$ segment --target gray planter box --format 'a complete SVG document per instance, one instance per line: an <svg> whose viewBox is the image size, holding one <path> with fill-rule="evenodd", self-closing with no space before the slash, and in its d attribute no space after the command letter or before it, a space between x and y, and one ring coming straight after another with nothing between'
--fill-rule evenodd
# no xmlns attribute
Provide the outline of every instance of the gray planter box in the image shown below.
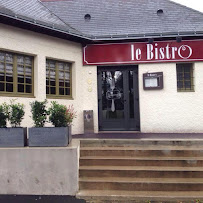
<svg viewBox="0 0 203 203"><path fill-rule="evenodd" d="M0 147L24 147L26 145L27 141L27 128L0 128Z"/></svg>
<svg viewBox="0 0 203 203"><path fill-rule="evenodd" d="M32 147L63 147L68 146L72 138L71 131L71 127L43 127L41 128L30 128L28 129L29 141L29 146Z"/></svg>

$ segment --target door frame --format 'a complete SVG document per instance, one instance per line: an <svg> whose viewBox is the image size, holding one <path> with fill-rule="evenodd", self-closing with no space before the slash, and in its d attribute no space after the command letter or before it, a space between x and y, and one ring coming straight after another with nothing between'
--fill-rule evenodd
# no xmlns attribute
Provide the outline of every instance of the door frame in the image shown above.
<svg viewBox="0 0 203 203"><path fill-rule="evenodd" d="M123 66L120 65L116 66L98 66L97 69L98 92L98 127L99 131L140 131L140 121L139 100L139 86L138 69L138 65L125 65ZM105 121L102 116L102 88L102 84L101 75L102 71L107 71L109 70L117 71L121 70L120 71L124 70L123 73L123 84L124 104L124 119L120 120L111 120ZM134 103L134 119L130 119L129 99L130 100L128 93L129 93L129 82L128 71L132 71L130 70L136 70L138 71L133 71L133 75ZM114 123L118 125L118 123L120 128L111 127L113 128L108 127L108 123L109 121L109 126L112 125L113 127ZM106 123L106 128L101 125L105 125ZM128 98L127 100L125 99Z"/></svg>

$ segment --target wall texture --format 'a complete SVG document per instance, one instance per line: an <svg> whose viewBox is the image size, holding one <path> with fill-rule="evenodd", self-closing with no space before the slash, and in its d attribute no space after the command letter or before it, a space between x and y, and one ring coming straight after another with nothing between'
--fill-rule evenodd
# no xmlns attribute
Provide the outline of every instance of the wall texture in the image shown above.
<svg viewBox="0 0 203 203"><path fill-rule="evenodd" d="M151 65L144 64L139 66L140 110L141 127L141 131L149 133L152 132L158 132L165 133L169 132L184 133L203 132L203 107L202 103L203 97L203 83L202 79L203 73L203 62L198 62L194 64L195 92L177 92L176 65L175 63L149 64ZM143 73L149 72L163 72L164 76L164 90L153 90L143 91L143 81L142 79Z"/></svg>
<svg viewBox="0 0 203 203"><path fill-rule="evenodd" d="M78 190L78 151L77 147L68 147L64 148L12 148L0 149L0 158L1 162L0 167L0 194L31 195L75 195Z"/></svg>
<svg viewBox="0 0 203 203"><path fill-rule="evenodd" d="M16 102L24 103L26 112L25 117L22 123L22 126L26 127L34 126L31 118L30 107L29 103L35 100L44 100L46 97L46 58L50 58L72 62L73 95L73 99L57 99L58 103L64 104L68 106L73 104L75 109L77 112L77 117L74 121L72 130L73 134L83 133L83 110L93 110L95 115L93 117L97 118L97 83L96 72L97 70L95 66L87 67L89 66L83 67L82 62L82 48L80 44L52 37L49 36L28 31L1 24L0 25L0 49L5 50L27 54L33 55L35 56L34 63L34 94L35 98L18 98ZM0 103L8 102L12 99L17 99L14 97L0 97ZM99 131L98 130L98 124L95 118L95 132ZM51 99L48 99L50 105ZM51 124L47 124L48 127Z"/></svg>

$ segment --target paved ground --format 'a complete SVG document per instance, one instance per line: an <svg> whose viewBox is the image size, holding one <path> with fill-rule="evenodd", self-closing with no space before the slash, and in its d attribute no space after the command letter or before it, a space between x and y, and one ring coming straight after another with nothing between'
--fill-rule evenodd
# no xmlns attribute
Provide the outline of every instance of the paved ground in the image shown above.
<svg viewBox="0 0 203 203"><path fill-rule="evenodd" d="M43 196L23 195L25 196L21 195L0 195L0 203L85 203L85 201L83 200L79 200L74 197L68 196Z"/></svg>

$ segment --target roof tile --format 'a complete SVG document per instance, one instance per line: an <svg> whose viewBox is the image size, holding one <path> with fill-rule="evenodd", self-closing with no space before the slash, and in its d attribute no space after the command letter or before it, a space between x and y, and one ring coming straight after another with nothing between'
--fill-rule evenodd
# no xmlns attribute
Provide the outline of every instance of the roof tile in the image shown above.
<svg viewBox="0 0 203 203"><path fill-rule="evenodd" d="M45 5L53 12L70 25L84 33L91 35L110 35L151 33L164 32L194 31L203 31L203 14L199 12L176 3L166 0L97 0L74 0L52 1L43 0L43 4ZM86 22L84 18L85 14L91 14L91 20ZM164 12L162 16L157 16L157 10L162 8Z"/></svg>

